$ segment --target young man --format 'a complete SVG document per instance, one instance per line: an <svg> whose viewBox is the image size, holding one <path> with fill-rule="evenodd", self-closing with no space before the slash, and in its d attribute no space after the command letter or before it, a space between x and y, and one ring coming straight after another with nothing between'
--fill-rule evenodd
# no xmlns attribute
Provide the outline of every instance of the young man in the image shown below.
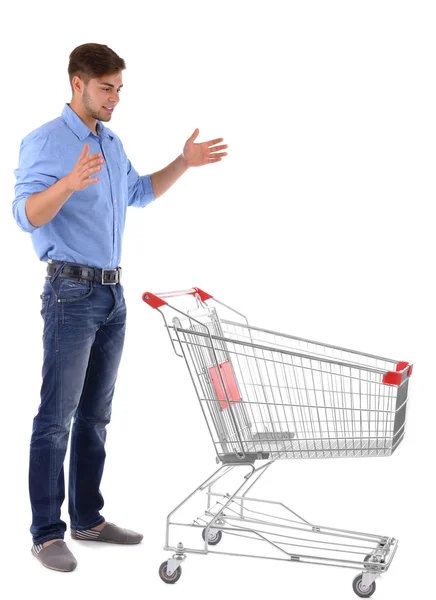
<svg viewBox="0 0 436 600"><path fill-rule="evenodd" d="M106 426L110 421L112 399L123 347L126 321L126 308L119 264L127 206L144 207L167 191L188 168L218 162L227 154L221 138L197 144L198 128L185 144L181 155L165 168L150 175L139 176L127 157L120 139L102 123L110 121L119 101L125 61L107 46L98 44L84 44L72 51L68 69L73 99L64 106L61 116L43 125L25 137L21 143L12 213L21 229L31 233L33 245L40 260L48 263L43 291L41 314L44 320L41 401L33 426L30 449L29 488L33 519L30 531L33 538L32 554L46 567L61 571L72 571L78 563L63 540L67 525L61 519L61 506L65 497L63 466L72 422L69 477L69 511L72 539L128 544L141 543L142 535L107 522L101 514L103 499L99 487L103 472L105 457Z"/></svg>

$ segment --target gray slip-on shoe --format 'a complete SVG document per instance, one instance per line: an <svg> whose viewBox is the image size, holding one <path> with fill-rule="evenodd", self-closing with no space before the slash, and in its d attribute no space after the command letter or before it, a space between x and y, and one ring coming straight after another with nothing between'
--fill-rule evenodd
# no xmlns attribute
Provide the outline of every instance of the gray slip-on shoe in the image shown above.
<svg viewBox="0 0 436 600"><path fill-rule="evenodd" d="M114 524L107 521L105 527L100 531L91 529L85 530L71 530L71 537L76 540L104 542L118 544L123 544L127 545L140 543L143 539L143 535L128 529L121 528Z"/></svg>
<svg viewBox="0 0 436 600"><path fill-rule="evenodd" d="M31 550L32 554L40 561L42 565L50 569L58 571L67 572L73 571L77 567L77 562L74 556L68 548L66 544L63 540L59 540L44 548L42 544L34 544Z"/></svg>

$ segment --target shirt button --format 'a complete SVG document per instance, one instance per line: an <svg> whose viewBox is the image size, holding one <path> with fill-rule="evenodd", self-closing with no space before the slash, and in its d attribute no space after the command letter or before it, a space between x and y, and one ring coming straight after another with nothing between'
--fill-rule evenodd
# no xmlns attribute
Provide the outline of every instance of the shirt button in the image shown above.
<svg viewBox="0 0 436 600"><path fill-rule="evenodd" d="M117 200L115 198L114 203L117 203Z"/></svg>

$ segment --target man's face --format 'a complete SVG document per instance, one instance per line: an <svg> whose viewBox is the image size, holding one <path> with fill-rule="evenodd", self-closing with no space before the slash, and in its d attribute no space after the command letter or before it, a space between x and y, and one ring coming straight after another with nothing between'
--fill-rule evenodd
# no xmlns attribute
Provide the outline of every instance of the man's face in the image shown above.
<svg viewBox="0 0 436 600"><path fill-rule="evenodd" d="M117 74L104 76L90 80L87 85L83 88L82 99L83 106L92 118L106 122L111 120L112 114L114 109L120 100L119 94L122 87L122 73L120 72Z"/></svg>

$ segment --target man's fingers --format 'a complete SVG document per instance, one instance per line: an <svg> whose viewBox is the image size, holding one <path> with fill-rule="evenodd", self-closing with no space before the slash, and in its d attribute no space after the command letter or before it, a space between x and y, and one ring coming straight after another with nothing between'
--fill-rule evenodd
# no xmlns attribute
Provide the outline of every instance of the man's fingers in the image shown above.
<svg viewBox="0 0 436 600"><path fill-rule="evenodd" d="M83 163L86 168L91 168L91 167L104 164L104 159L103 159L97 155L95 158L90 158L92 157L87 158Z"/></svg>
<svg viewBox="0 0 436 600"><path fill-rule="evenodd" d="M83 159L86 158L87 160L91 160L102 157L102 153L97 153L88 155L89 149L89 144L85 143L79 156L79 159Z"/></svg>
<svg viewBox="0 0 436 600"><path fill-rule="evenodd" d="M101 153L97 153L90 155L86 157L86 158L87 161L98 160L96 159L101 160L103 158Z"/></svg>
<svg viewBox="0 0 436 600"><path fill-rule="evenodd" d="M208 142L204 142L209 146L211 146L215 144L219 143L223 141L223 138L217 138L217 139L206 141ZM227 147L226 145L225 147Z"/></svg>
<svg viewBox="0 0 436 600"><path fill-rule="evenodd" d="M102 167L100 166L94 166L96 167L87 168L83 170L82 175L83 176L87 177L91 177L91 175L99 171L101 171Z"/></svg>
<svg viewBox="0 0 436 600"><path fill-rule="evenodd" d="M78 162L81 166L89 168L91 166L99 164L103 164L105 162L100 153L90 155L86 156L80 156Z"/></svg>
<svg viewBox="0 0 436 600"><path fill-rule="evenodd" d="M88 144L85 144L77 160L77 163L82 162L85 158L89 149L89 148Z"/></svg>
<svg viewBox="0 0 436 600"><path fill-rule="evenodd" d="M194 141L198 136L199 134L199 130L200 129L196 128L193 133L190 137L189 139L190 141Z"/></svg>

